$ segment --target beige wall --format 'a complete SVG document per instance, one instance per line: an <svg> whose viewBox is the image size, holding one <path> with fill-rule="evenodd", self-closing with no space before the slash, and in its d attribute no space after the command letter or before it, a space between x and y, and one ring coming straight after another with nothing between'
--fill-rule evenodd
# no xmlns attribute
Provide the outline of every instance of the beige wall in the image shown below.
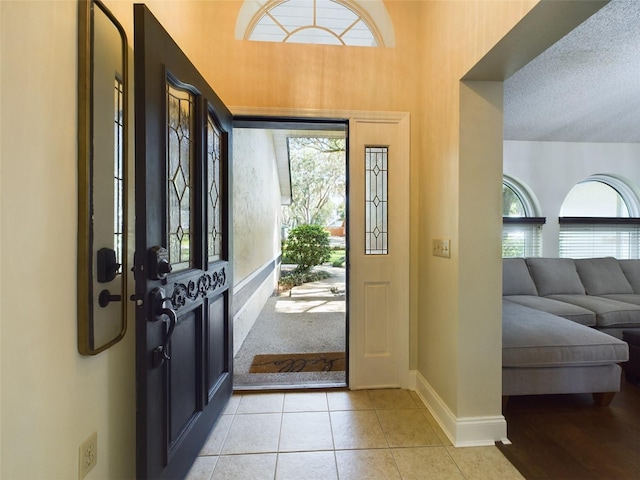
<svg viewBox="0 0 640 480"><path fill-rule="evenodd" d="M135 471L135 399L133 342L132 327L124 340L106 352L94 357L82 357L77 353L76 302L77 150L76 142L77 70L77 3L73 1L12 2L3 0L0 4L1 60L1 147L0 211L1 239L0 263L2 335L1 339L2 373L1 420L2 454L0 477L4 479L72 479L78 476L78 446L95 430L98 434L98 463L90 478L131 478Z"/></svg>
<svg viewBox="0 0 640 480"><path fill-rule="evenodd" d="M423 122L418 149L421 163L418 205L419 217L419 308L418 371L457 418L481 415L500 415L499 392L492 391L501 380L496 355L482 356L487 344L499 349L501 332L496 323L496 305L491 303L477 304L478 298L495 299L501 283L500 272L494 267L486 271L487 239L477 243L472 241L474 233L472 227L488 218L488 226L496 222L491 217L492 182L482 183L486 175L493 175L501 165L501 157L475 159L484 164L487 170L474 164L473 154L462 158L460 148L460 79L537 1L480 2L459 1L455 2L427 2L423 28L424 61L423 66ZM451 259L443 259L429 255L432 238L451 238ZM473 172L481 172L480 179ZM488 328L481 328L488 321Z"/></svg>
<svg viewBox="0 0 640 480"><path fill-rule="evenodd" d="M459 239L469 231L472 199L494 198L482 185L475 185L470 165L459 160L459 79L536 1L441 2L390 1L386 4L396 32L396 49L373 49L251 43L234 40L235 17L241 4L237 1L181 2L153 0L150 7L229 106L404 111L411 112L412 192L412 320L412 364L457 416L495 414L495 392L474 403L482 378L472 378L488 364L489 384L496 384L495 357L486 360L465 350L473 340L465 328L480 319L472 316L469 301L498 288L494 271L487 282L479 266L465 261L485 251ZM135 426L134 352L132 327L122 343L93 358L80 357L76 349L75 245L76 241L76 1L15 2L1 1L1 162L0 196L1 376L2 478L76 478L78 445L94 431L98 431L98 465L89 478L129 478L134 476ZM107 0L107 4L125 26L132 44L132 1ZM428 255L433 237L452 239L452 260L441 260ZM483 335L497 341L491 328Z"/></svg>

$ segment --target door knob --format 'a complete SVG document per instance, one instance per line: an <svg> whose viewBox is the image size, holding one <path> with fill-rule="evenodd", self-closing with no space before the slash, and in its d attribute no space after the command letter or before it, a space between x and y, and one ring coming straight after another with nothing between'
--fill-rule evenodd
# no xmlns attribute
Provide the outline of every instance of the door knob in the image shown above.
<svg viewBox="0 0 640 480"><path fill-rule="evenodd" d="M100 292L98 299L99 306L104 308L104 307L108 306L110 302L114 302L121 301L122 297L121 295L113 294L107 289L105 289Z"/></svg>

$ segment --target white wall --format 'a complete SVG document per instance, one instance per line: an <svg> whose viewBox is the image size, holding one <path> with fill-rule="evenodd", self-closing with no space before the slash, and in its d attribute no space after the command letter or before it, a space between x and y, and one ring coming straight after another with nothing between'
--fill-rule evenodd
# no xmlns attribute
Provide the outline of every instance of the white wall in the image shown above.
<svg viewBox="0 0 640 480"><path fill-rule="evenodd" d="M234 129L233 140L233 257L234 285L236 286L267 262L276 258L280 254L281 198L273 137L270 131L259 129Z"/></svg>
<svg viewBox="0 0 640 480"><path fill-rule="evenodd" d="M541 208L541 216L548 218L543 230L543 256L558 257L559 212L564 199L575 184L594 174L612 174L624 177L636 186L640 188L640 144L592 143L504 141L503 173L512 176L528 186L536 196Z"/></svg>

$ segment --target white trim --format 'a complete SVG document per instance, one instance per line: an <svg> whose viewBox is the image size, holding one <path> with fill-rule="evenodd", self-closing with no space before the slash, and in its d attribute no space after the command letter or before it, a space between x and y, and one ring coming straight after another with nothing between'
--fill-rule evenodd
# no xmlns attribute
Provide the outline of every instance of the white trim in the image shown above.
<svg viewBox="0 0 640 480"><path fill-rule="evenodd" d="M510 175L503 174L503 184L513 190L521 201L525 210L525 217L540 217L542 211L538 200L533 191L523 182Z"/></svg>
<svg viewBox="0 0 640 480"><path fill-rule="evenodd" d="M415 391L423 401L438 424L455 447L487 446L494 445L497 440L507 444L511 442L506 438L507 426L504 416L466 417L457 418L437 393L420 373L412 370L410 376L415 375L416 381Z"/></svg>
<svg viewBox="0 0 640 480"><path fill-rule="evenodd" d="M306 108L283 108L240 106L228 106L233 115L250 116L275 117L306 118L311 119L317 118L346 120L351 119L359 121L374 122L388 122L397 123L402 120L409 119L410 114L408 112L388 111L335 110L310 109Z"/></svg>
<svg viewBox="0 0 640 480"><path fill-rule="evenodd" d="M616 191L621 197L628 209L629 217L640 217L640 191L634 185L632 182L621 176L612 174L594 174L579 183L594 182L604 183Z"/></svg>
<svg viewBox="0 0 640 480"><path fill-rule="evenodd" d="M396 46L395 39L395 34L393 24L383 1L379 0L351 0L364 12L369 16L374 24L374 25L369 28L375 28L381 35L383 44L379 47L385 47L392 48Z"/></svg>

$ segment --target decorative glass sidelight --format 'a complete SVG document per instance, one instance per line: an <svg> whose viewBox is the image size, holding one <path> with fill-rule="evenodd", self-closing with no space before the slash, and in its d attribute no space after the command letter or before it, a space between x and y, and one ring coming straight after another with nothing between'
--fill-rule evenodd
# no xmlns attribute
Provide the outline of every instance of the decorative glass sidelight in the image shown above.
<svg viewBox="0 0 640 480"><path fill-rule="evenodd" d="M193 264L191 252L192 234L191 226L192 222L192 171L195 152L194 124L195 118L195 96L189 91L167 83L167 147L168 205L167 220L169 260L173 267L173 272L191 267Z"/></svg>
<svg viewBox="0 0 640 480"><path fill-rule="evenodd" d="M221 197L222 193L221 160L221 135L220 130L216 127L213 116L208 114L207 131L207 200L208 204L207 217L207 249L209 262L218 261L221 257L222 243L222 212Z"/></svg>
<svg viewBox="0 0 640 480"><path fill-rule="evenodd" d="M116 75L114 85L114 143L116 147L114 150L114 249L116 256L116 261L119 265L123 265L123 246L124 234L123 230L124 220L124 159L124 83L120 77Z"/></svg>
<svg viewBox="0 0 640 480"><path fill-rule="evenodd" d="M365 150L365 255L388 255L388 146L367 146Z"/></svg>

